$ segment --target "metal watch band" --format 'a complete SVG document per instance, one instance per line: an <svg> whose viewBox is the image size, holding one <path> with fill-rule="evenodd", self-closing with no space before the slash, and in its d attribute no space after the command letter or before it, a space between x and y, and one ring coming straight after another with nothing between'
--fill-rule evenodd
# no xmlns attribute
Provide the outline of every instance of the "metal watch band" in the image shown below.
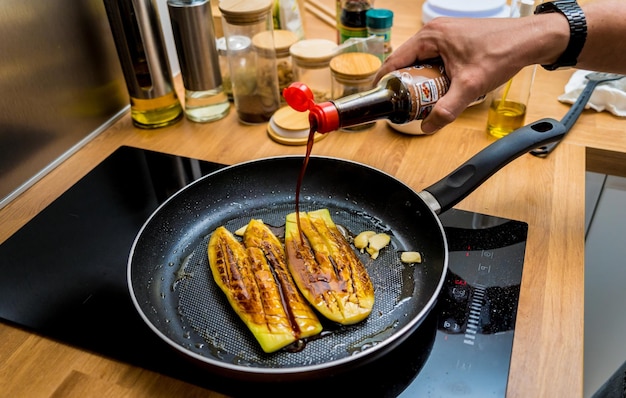
<svg viewBox="0 0 626 398"><path fill-rule="evenodd" d="M570 39L567 47L555 63L541 66L548 70L554 70L561 67L575 66L577 63L577 59L585 43L587 35L587 25L585 16L583 11L578 4L576 0L559 0L540 4L535 10L535 14L558 12L565 16L569 24L570 30Z"/></svg>

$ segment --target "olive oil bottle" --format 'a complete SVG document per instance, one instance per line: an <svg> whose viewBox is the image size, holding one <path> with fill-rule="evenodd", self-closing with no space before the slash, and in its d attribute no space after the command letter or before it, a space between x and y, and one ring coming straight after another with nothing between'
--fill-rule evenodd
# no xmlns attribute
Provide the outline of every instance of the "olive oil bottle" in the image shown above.
<svg viewBox="0 0 626 398"><path fill-rule="evenodd" d="M173 86L171 72L166 53L156 6L151 0L103 0L130 98L131 110L131 116L134 126L142 128L156 128L174 124L182 118L183 110Z"/></svg>

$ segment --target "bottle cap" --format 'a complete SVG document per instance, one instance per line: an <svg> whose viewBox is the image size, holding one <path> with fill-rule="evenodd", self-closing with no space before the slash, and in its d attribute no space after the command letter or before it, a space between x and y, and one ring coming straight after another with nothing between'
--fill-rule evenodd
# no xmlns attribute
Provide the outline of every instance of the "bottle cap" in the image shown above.
<svg viewBox="0 0 626 398"><path fill-rule="evenodd" d="M309 121L311 125L317 132L322 134L330 132L339 128L339 115L337 109L333 103L329 101L316 104L314 101L314 95L308 86L300 82L294 82L283 90L283 95L289 106L300 112L309 111Z"/></svg>
<svg viewBox="0 0 626 398"><path fill-rule="evenodd" d="M315 106L314 95L312 91L306 84L299 82L295 82L286 87L283 91L283 95L288 105L294 109L300 112L304 112L310 109Z"/></svg>
<svg viewBox="0 0 626 398"><path fill-rule="evenodd" d="M366 19L367 27L373 29L388 29L392 27L394 14L391 10L385 9L369 9L366 13Z"/></svg>
<svg viewBox="0 0 626 398"><path fill-rule="evenodd" d="M185 88L192 91L203 91L212 90L222 85L222 78L219 67L219 61L214 32L213 21L209 0L200 0L189 3L178 0L168 0L167 4L182 77Z"/></svg>

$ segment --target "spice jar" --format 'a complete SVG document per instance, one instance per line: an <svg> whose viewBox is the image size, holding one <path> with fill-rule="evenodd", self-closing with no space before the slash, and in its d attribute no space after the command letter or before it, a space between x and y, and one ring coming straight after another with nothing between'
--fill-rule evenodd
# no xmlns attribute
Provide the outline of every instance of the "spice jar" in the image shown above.
<svg viewBox="0 0 626 398"><path fill-rule="evenodd" d="M257 34L253 38L253 46L259 58L275 57L276 67L275 69L264 70L263 73L276 73L278 80L279 94L293 82L293 71L292 58L289 51L290 48L298 39L296 34L287 30L274 30L272 36L272 32L268 31Z"/></svg>
<svg viewBox="0 0 626 398"><path fill-rule="evenodd" d="M393 24L393 11L386 9L369 9L366 13L366 20L368 35L374 35L382 38L383 42L383 48L382 59L383 61L392 53L391 38L391 28Z"/></svg>
<svg viewBox="0 0 626 398"><path fill-rule="evenodd" d="M375 75L382 64L381 60L374 55L367 53L352 52L338 55L332 58L330 62L330 66L332 77L332 95L333 99L342 98L354 94L367 91L373 88ZM351 126L344 126L341 130L352 131L358 131L368 129L374 126L375 122L370 122Z"/></svg>
<svg viewBox="0 0 626 398"><path fill-rule="evenodd" d="M269 36L267 40L272 42L267 51L260 56L253 48L252 41L257 34L268 31L273 32L272 11L273 0L222 0L219 4L219 8L222 15L222 27L226 40L227 52L234 104L241 122L254 124L267 122L280 105L280 96L278 86L278 77L276 73L276 58L273 42L273 35Z"/></svg>
<svg viewBox="0 0 626 398"><path fill-rule="evenodd" d="M312 90L315 102L329 101L332 97L331 74L329 64L334 55L337 48L337 44L330 40L320 39L306 39L293 44L290 48L290 52L293 62L294 81L298 81L306 84Z"/></svg>

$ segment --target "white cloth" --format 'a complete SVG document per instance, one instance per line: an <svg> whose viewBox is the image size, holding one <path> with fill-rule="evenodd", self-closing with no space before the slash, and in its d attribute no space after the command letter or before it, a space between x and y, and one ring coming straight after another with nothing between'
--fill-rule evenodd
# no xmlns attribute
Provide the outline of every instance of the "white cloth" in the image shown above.
<svg viewBox="0 0 626 398"><path fill-rule="evenodd" d="M598 85L595 89L587 104L586 108L590 108L600 112L606 110L617 116L626 117L626 77L618 80L606 82ZM576 100L584 88L587 82L585 75L592 72L585 70L577 70L571 77L565 86L564 93L558 97L558 100L565 103L573 104Z"/></svg>

